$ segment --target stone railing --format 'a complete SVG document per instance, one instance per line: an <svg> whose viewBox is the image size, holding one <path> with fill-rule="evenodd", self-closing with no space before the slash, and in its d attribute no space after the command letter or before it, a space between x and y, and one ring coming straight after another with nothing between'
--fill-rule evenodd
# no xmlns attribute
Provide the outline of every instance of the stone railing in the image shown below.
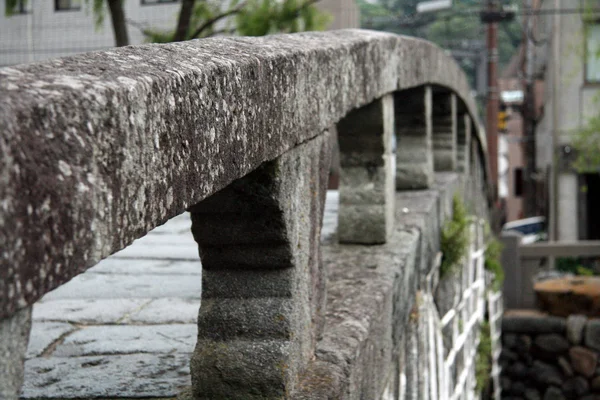
<svg viewBox="0 0 600 400"><path fill-rule="evenodd" d="M452 196L458 192L470 203L474 214L487 218L486 147L465 76L457 65L436 46L420 40L366 31L342 31L252 38L231 38L123 48L0 70L0 244L0 398L17 397L29 327L31 305L45 294L184 210L190 210L203 268L202 305L199 316L198 342L191 364L193 398L400 398L406 355L421 351L411 343L408 320L419 288L424 288L438 252L441 223L450 215ZM337 136L341 153L341 177L337 242L319 243L331 143ZM398 143L394 154L393 135Z"/></svg>
<svg viewBox="0 0 600 400"><path fill-rule="evenodd" d="M534 286L538 273L545 271L552 271L550 258L567 257L600 257L600 241L551 242L543 242L528 244L521 244L522 236L519 232L502 232L501 239L503 243L502 264L507 278L503 290L506 307L512 309L532 309L538 307Z"/></svg>

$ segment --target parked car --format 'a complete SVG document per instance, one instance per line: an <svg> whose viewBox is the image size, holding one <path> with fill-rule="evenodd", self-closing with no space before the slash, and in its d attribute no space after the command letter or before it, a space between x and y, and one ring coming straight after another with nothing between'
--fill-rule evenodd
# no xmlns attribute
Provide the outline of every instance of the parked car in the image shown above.
<svg viewBox="0 0 600 400"><path fill-rule="evenodd" d="M502 230L503 232L510 231L517 231L524 235L522 239L522 244L528 244L547 240L546 221L546 217L538 216L512 221L503 225Z"/></svg>

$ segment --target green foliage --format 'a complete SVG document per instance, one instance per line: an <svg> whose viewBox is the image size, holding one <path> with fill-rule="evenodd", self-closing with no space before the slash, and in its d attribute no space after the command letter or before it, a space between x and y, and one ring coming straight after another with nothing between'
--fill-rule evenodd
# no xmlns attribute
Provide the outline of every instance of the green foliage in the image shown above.
<svg viewBox="0 0 600 400"><path fill-rule="evenodd" d="M20 1L18 0L6 0L5 7L5 16L11 16L19 13L19 7L22 6L24 7L27 3L27 1L25 0Z"/></svg>
<svg viewBox="0 0 600 400"><path fill-rule="evenodd" d="M572 136L572 144L576 151L576 157L572 166L580 173L596 173L600 171L600 114L588 119L586 125Z"/></svg>
<svg viewBox="0 0 600 400"><path fill-rule="evenodd" d="M441 237L441 250L443 254L440 270L440 276L442 277L449 273L453 273L459 268L461 260L466 256L468 249L470 238L470 234L469 227L470 219L468 215L463 201L458 195L454 195L453 200L453 211L451 219L446 220L442 228Z"/></svg>
<svg viewBox="0 0 600 400"><path fill-rule="evenodd" d="M596 270L595 265L598 265L598 260L592 258L574 257L561 257L556 259L556 270L566 273L570 273L575 275L584 276L591 276L596 275Z"/></svg>
<svg viewBox="0 0 600 400"><path fill-rule="evenodd" d="M491 375L492 365L492 348L490 327L488 322L484 321L480 327L480 342L477 349L476 362L475 366L476 372L476 392L481 393L487 385Z"/></svg>
<svg viewBox="0 0 600 400"><path fill-rule="evenodd" d="M486 227L486 245L484 257L484 268L494 274L494 278L491 289L494 291L501 291L505 276L501 261L501 254L503 247L502 243L492 234L488 224Z"/></svg>
<svg viewBox="0 0 600 400"><path fill-rule="evenodd" d="M261 36L274 33L290 33L304 31L324 30L330 21L330 16L321 12L314 6L315 0L248 0L244 2L236 0L229 3L228 8L224 9L222 1L214 0L207 0L195 3L187 39L201 38L213 36L217 34L235 34L245 36ZM149 29L142 30L149 42L164 43L172 41L174 30L164 31ZM217 28L217 21L225 26Z"/></svg>

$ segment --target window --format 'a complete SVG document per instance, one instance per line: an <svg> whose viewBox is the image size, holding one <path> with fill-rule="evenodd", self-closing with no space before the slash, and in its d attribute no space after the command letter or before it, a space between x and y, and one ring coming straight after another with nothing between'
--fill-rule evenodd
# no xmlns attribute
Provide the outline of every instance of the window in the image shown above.
<svg viewBox="0 0 600 400"><path fill-rule="evenodd" d="M22 14L26 14L29 12L28 1L26 0L7 0L5 4L5 15L8 16Z"/></svg>
<svg viewBox="0 0 600 400"><path fill-rule="evenodd" d="M523 194L523 169L521 168L515 168L514 171L514 196L517 197L521 197Z"/></svg>
<svg viewBox="0 0 600 400"><path fill-rule="evenodd" d="M55 0L55 11L61 11L80 10L81 8L81 0Z"/></svg>
<svg viewBox="0 0 600 400"><path fill-rule="evenodd" d="M144 5L162 4L169 3L175 3L179 1L177 0L141 0L141 4Z"/></svg>
<svg viewBox="0 0 600 400"><path fill-rule="evenodd" d="M587 82L596 82L600 83L600 20L594 23L586 25L586 47L585 51L586 55L585 72L586 76L585 77Z"/></svg>

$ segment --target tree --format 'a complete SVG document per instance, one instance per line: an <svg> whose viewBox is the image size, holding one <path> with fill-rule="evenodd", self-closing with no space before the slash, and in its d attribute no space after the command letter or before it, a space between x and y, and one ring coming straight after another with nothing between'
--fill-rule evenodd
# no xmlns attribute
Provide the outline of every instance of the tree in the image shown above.
<svg viewBox="0 0 600 400"><path fill-rule="evenodd" d="M235 0L230 3L228 8L222 9L222 2L211 0L196 1L188 0L183 2L177 25L175 31L164 31L142 28L142 32L146 35L149 41L161 43L207 37L222 34L237 34L245 36L261 36L272 33L279 32L290 33L311 30L323 30L329 21L328 16L322 13L313 5L320 0L247 0L243 1Z"/></svg>
<svg viewBox="0 0 600 400"><path fill-rule="evenodd" d="M162 43L208 37L221 34L236 34L248 36L260 36L277 32L295 32L309 30L323 30L329 21L329 16L322 13L313 5L320 0L233 0L223 9L223 2L218 0L183 0L177 21L176 27L172 30L165 31L143 26L137 22L126 19L123 11L122 0L106 0L115 36L115 45L120 46L128 44L127 26L131 25L141 30L149 42ZM93 0L93 10L96 17L96 25L101 24L105 13L104 0Z"/></svg>

